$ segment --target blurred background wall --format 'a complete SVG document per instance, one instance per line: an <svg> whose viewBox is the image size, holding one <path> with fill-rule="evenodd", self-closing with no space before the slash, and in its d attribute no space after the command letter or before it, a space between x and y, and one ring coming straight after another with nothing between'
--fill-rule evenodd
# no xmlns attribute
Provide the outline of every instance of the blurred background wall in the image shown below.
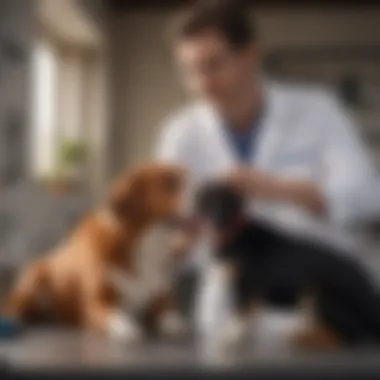
<svg viewBox="0 0 380 380"><path fill-rule="evenodd" d="M0 132L0 183L2 188L12 185L25 175L25 163L28 158L26 153L28 140L27 127L30 114L30 97L28 92L30 88L30 47L34 43L35 23L35 12L33 1L25 3L21 2L4 1L0 2L0 121L1 125Z"/></svg>

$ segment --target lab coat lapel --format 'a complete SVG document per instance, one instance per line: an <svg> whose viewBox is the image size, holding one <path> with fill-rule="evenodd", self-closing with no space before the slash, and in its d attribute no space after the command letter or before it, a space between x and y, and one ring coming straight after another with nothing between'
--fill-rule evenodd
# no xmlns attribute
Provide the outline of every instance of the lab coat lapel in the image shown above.
<svg viewBox="0 0 380 380"><path fill-rule="evenodd" d="M202 109L203 117L205 126L206 138L205 140L210 144L211 149L213 149L216 157L218 157L218 165L220 168L220 170L236 165L238 161L237 157L223 129L223 120L213 108L213 107L205 103Z"/></svg>
<svg viewBox="0 0 380 380"><path fill-rule="evenodd" d="M278 98L277 93L271 85L265 83L266 110L261 123L257 144L256 154L251 159L251 163L256 167L263 169L270 170L274 165L274 161L275 155L281 143L282 139L284 116L284 108Z"/></svg>
<svg viewBox="0 0 380 380"><path fill-rule="evenodd" d="M276 90L270 85L265 82L264 87L266 99L266 110L261 123L256 149L250 160L253 166L264 169L270 169L274 162L274 156L281 141L283 129L284 107L278 99ZM230 141L223 128L223 120L213 108L211 105L203 104L201 110L206 132L205 140L209 145L209 149L215 150L215 157L218 157L218 167L222 170L230 168L239 164L239 159Z"/></svg>

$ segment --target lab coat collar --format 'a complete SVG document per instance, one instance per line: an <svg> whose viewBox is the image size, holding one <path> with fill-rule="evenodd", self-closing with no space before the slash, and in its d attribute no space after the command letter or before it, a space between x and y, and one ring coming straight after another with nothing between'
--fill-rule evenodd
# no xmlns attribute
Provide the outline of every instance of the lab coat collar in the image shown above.
<svg viewBox="0 0 380 380"><path fill-rule="evenodd" d="M277 133L281 125L284 114L284 108L278 98L278 92L276 88L276 84L270 80L264 79L262 82L265 100L265 113L262 118L258 137L256 154L252 158L252 162L255 166L264 168L269 166L274 152L274 147L281 142L281 133ZM229 157L232 164L237 164L238 158L233 150L224 130L224 121L213 106L207 103L203 103L201 107L202 118L204 119L204 126L211 134L210 138L215 139L222 147Z"/></svg>

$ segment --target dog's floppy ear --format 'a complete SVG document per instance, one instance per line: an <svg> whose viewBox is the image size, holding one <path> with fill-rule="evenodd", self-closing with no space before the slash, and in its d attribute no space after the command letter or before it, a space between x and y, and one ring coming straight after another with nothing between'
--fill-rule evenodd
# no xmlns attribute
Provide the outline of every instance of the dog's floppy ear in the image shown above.
<svg viewBox="0 0 380 380"><path fill-rule="evenodd" d="M142 219L145 215L145 202L144 202L146 190L146 184L143 176L136 172L132 172L117 180L113 186L109 198L109 204L113 212L120 217L130 217L135 220Z"/></svg>

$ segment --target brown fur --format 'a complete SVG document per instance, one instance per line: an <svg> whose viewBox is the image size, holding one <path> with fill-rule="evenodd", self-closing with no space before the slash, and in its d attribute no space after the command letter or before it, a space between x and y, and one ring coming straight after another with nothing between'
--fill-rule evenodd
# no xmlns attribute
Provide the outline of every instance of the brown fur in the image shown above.
<svg viewBox="0 0 380 380"><path fill-rule="evenodd" d="M315 297L311 290L309 293L304 295L301 299L300 306L301 310L304 314L309 322L309 327L296 332L293 338L293 342L296 347L302 349L318 350L323 349L333 349L340 348L343 344L341 337L339 337L337 333L325 326L318 318L315 308Z"/></svg>
<svg viewBox="0 0 380 380"><path fill-rule="evenodd" d="M325 326L321 325L316 325L305 331L299 332L294 336L294 342L295 346L301 349L319 350L332 349L337 349L342 347L342 341L340 337L333 331Z"/></svg>
<svg viewBox="0 0 380 380"><path fill-rule="evenodd" d="M105 205L98 212L94 212L83 220L65 243L54 250L45 258L29 266L24 272L6 301L3 311L6 315L19 317L27 321L37 314L43 313L67 323L73 323L105 332L111 315L119 305L119 293L108 281L108 272L112 267L124 271L126 276L133 273L133 249L147 228L160 220L178 213L181 200L184 174L180 168L174 166L153 164L141 167L121 177L112 188ZM160 307L159 312L164 308Z"/></svg>

